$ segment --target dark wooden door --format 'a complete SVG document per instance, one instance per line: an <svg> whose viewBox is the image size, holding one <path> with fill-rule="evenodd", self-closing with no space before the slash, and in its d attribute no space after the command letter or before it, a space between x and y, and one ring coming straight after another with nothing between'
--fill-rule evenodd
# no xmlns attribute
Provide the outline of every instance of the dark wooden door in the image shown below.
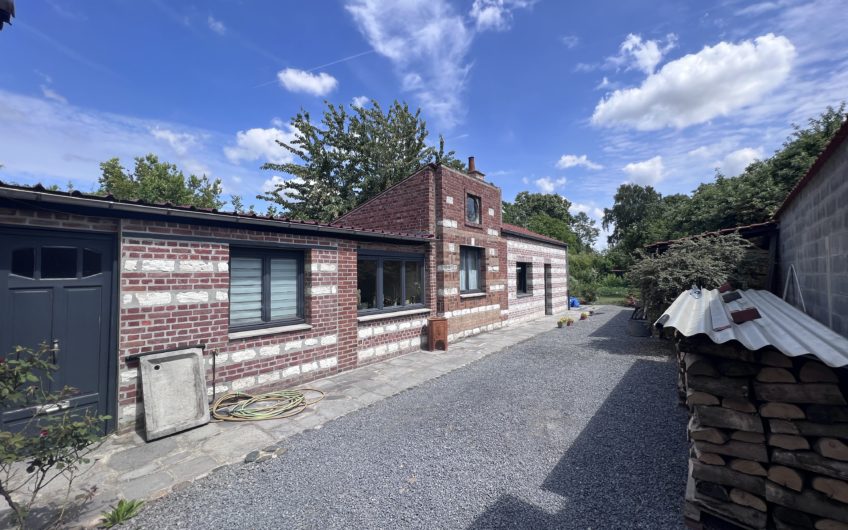
<svg viewBox="0 0 848 530"><path fill-rule="evenodd" d="M544 284L545 306L545 315L553 315L553 297L551 264L544 264Z"/></svg>
<svg viewBox="0 0 848 530"><path fill-rule="evenodd" d="M114 248L113 238L108 236L40 231L13 231L0 229L0 356L8 356L18 345L36 349L43 343L55 350L50 354L58 369L46 386L53 392L70 386L74 392L55 408L110 415L115 378L110 344L111 340ZM23 428L29 423L33 410L29 408L2 411L0 421L4 428Z"/></svg>

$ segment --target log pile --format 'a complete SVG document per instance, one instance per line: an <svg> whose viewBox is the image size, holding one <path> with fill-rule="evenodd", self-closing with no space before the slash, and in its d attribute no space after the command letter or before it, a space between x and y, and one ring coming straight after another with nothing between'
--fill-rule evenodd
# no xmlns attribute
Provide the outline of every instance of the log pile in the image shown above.
<svg viewBox="0 0 848 530"><path fill-rule="evenodd" d="M844 369L833 369L812 358L790 358L775 350L750 351L736 343L717 345L705 337L677 340L680 394L690 411L688 430L690 442L689 482L686 497L686 524L692 528L709 528L705 514L745 528L848 530L848 401L848 379Z"/></svg>

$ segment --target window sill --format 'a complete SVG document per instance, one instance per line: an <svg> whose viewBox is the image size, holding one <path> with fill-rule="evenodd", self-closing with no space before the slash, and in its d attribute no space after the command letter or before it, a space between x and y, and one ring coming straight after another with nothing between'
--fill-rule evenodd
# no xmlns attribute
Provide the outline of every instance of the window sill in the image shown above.
<svg viewBox="0 0 848 530"><path fill-rule="evenodd" d="M356 317L358 322L367 322L377 320L381 320L427 313L431 312L431 308L421 308L417 309L393 311L360 316Z"/></svg>
<svg viewBox="0 0 848 530"><path fill-rule="evenodd" d="M259 329L233 332L228 333L228 339L233 340L251 338L290 332L311 330L312 326L308 324L297 324L293 325L290 325Z"/></svg>
<svg viewBox="0 0 848 530"><path fill-rule="evenodd" d="M488 294L485 292L473 292L475 293L470 293L460 294L460 298L464 299L469 298L475 298L484 297Z"/></svg>
<svg viewBox="0 0 848 530"><path fill-rule="evenodd" d="M480 229L482 231L483 227L482 223L474 223L469 221L465 221L465 226L471 228Z"/></svg>
<svg viewBox="0 0 848 530"><path fill-rule="evenodd" d="M517 293L517 298L529 298L533 296L533 293L519 293L518 295Z"/></svg>

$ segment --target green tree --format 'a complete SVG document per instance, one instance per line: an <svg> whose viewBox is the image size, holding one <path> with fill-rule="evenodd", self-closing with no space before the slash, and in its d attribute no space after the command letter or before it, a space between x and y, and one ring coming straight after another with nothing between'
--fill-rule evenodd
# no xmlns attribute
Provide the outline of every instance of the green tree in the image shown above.
<svg viewBox="0 0 848 530"><path fill-rule="evenodd" d="M605 230L612 227L612 231L608 239L609 246L622 249L628 254L648 243L655 241L665 235L665 229L662 220L663 206L662 195L650 186L643 186L636 184L622 184L618 189L614 197L614 205L610 208L605 208L602 225Z"/></svg>
<svg viewBox="0 0 848 530"><path fill-rule="evenodd" d="M353 107L353 113L348 113L344 105L327 104L320 122L315 124L307 111L301 111L290 121L296 137L289 143L278 141L279 145L295 157L292 162L279 164L267 163L261 168L290 175L272 191L256 196L281 206L287 216L294 218L331 221L411 175L424 164L436 162L458 169L464 169L462 163L456 159L453 151L444 152L444 141L440 138L438 149L427 145L428 132L420 110L411 112L407 104L395 101L385 113L377 101L372 101L370 106Z"/></svg>
<svg viewBox="0 0 848 530"><path fill-rule="evenodd" d="M121 200L141 200L151 203L168 203L180 206L193 206L203 208L220 208L225 203L219 198L222 192L221 179L210 180L205 176L199 177L192 175L187 177L173 164L161 162L155 154L149 154L143 157L136 157L133 171L129 172L122 167L118 158L113 158L100 164L101 174L99 181L101 193L109 194Z"/></svg>
<svg viewBox="0 0 848 530"><path fill-rule="evenodd" d="M595 221L588 216L585 212L578 212L576 215L572 216L571 229L576 236L577 241L583 251L590 251L600 235L600 231L595 225Z"/></svg>

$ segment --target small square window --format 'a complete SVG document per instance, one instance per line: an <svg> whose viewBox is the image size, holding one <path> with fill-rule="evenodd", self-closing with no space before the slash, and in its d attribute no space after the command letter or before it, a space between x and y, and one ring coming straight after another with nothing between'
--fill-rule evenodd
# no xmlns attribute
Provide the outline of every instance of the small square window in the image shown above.
<svg viewBox="0 0 848 530"><path fill-rule="evenodd" d="M481 200L479 197L468 194L466 200L466 221L470 223L479 224L481 223Z"/></svg>
<svg viewBox="0 0 848 530"><path fill-rule="evenodd" d="M478 292L482 291L482 279L481 268L483 260L481 248L461 246L460 249L460 292L467 293Z"/></svg>
<svg viewBox="0 0 848 530"><path fill-rule="evenodd" d="M380 252L372 253L360 252L357 261L357 284L358 296L357 309L361 312L377 312L423 307L424 301L424 284L426 279L424 273L424 255L415 255L389 254Z"/></svg>
<svg viewBox="0 0 848 530"><path fill-rule="evenodd" d="M531 267L531 263L516 262L516 281L517 293L519 296L532 294Z"/></svg>
<svg viewBox="0 0 848 530"><path fill-rule="evenodd" d="M230 267L230 289L229 293L230 329L248 330L303 322L303 255L295 252L273 251L233 248L231 252Z"/></svg>

